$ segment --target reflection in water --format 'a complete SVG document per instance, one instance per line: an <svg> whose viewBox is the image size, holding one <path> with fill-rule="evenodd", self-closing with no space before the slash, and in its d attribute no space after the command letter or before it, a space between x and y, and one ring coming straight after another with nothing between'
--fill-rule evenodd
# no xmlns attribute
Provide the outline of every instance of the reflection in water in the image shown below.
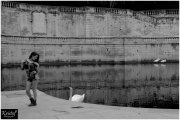
<svg viewBox="0 0 180 120"><path fill-rule="evenodd" d="M179 67L178 69L179 64L154 65L150 64L143 65L142 63L137 65L116 65L112 66L108 65L98 66L66 66L56 67L52 66L46 67L40 66L40 77L41 79L39 83L38 89L50 95L61 98L65 99L69 99L69 89L64 89L70 86L74 88L73 94L86 94L85 98L85 102L90 103L111 105L118 106L150 107L171 108L179 108ZM2 91L9 90L16 90L25 89L25 84L26 76L25 72L20 70L20 68L2 68L2 79L1 83Z"/></svg>

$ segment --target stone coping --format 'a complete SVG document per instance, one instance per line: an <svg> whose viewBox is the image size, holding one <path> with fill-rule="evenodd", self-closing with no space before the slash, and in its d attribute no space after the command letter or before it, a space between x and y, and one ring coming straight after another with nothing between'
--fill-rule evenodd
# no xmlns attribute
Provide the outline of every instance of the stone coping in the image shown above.
<svg viewBox="0 0 180 120"><path fill-rule="evenodd" d="M167 109L145 108L123 107L112 106L100 105L84 103L71 102L71 101L61 99L50 96L38 90L38 102L37 100L38 105L33 107L28 107L29 102L28 98L25 93L25 90L20 90L16 91L1 91L1 109L18 109L18 113L19 119L132 119L130 118L137 119L178 119L179 117L179 109Z"/></svg>

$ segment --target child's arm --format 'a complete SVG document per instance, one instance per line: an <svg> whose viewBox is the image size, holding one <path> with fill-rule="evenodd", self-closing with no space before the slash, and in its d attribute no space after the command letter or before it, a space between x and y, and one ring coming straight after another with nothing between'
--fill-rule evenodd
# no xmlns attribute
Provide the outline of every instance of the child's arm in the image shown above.
<svg viewBox="0 0 180 120"><path fill-rule="evenodd" d="M36 72L40 71L39 70L39 64L36 62L34 62Z"/></svg>
<svg viewBox="0 0 180 120"><path fill-rule="evenodd" d="M30 59L26 59L27 62L32 63L33 63Z"/></svg>
<svg viewBox="0 0 180 120"><path fill-rule="evenodd" d="M28 62L30 62L26 59L24 60L22 60L21 63L21 68L22 70L27 69L28 69Z"/></svg>
<svg viewBox="0 0 180 120"><path fill-rule="evenodd" d="M35 64L37 68L39 68L39 64L36 62L33 63Z"/></svg>

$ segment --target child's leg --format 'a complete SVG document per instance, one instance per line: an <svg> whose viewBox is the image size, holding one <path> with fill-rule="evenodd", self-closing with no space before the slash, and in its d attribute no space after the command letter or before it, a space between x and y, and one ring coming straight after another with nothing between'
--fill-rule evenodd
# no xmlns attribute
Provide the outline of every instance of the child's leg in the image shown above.
<svg viewBox="0 0 180 120"><path fill-rule="evenodd" d="M30 92L31 84L32 83L27 80L26 83L26 93L30 100L31 97L32 99L32 96Z"/></svg>
<svg viewBox="0 0 180 120"><path fill-rule="evenodd" d="M34 96L34 100L38 99L37 98L37 89L38 81L40 80L33 80L32 83L32 88Z"/></svg>

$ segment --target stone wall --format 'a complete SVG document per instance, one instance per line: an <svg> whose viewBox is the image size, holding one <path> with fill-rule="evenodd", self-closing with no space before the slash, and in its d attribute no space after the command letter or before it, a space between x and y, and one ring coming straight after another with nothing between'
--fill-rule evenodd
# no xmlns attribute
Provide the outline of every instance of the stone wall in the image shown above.
<svg viewBox="0 0 180 120"><path fill-rule="evenodd" d="M40 55L40 62L52 62L63 61L67 62L74 61L80 62L95 61L106 61L125 62L123 61L129 62L133 61L140 62L151 62L157 58L167 59L169 61L178 61L179 57L179 42L178 44L179 38L177 37L153 38L131 37L112 37L106 38L108 37L102 38L76 38L70 37L66 38L58 37L29 37L9 36L1 35L1 45L2 63L19 63L23 59L28 57L32 51L37 51Z"/></svg>
<svg viewBox="0 0 180 120"><path fill-rule="evenodd" d="M73 61L77 61L81 62L86 61L110 61L121 62L128 61L126 62L134 61L138 62L147 61L151 61L159 57L171 61L178 61L179 49L179 17L155 17L146 15L141 12L137 12L130 10L99 8L92 8L88 7L82 8L57 7L14 3L10 2L2 2L1 13L1 50L2 62L3 64L10 63L18 63L23 59L27 58L32 51L36 51L40 53L42 62L67 61L65 62Z"/></svg>
<svg viewBox="0 0 180 120"><path fill-rule="evenodd" d="M178 12L167 12L168 15L171 15L171 17L158 17L158 18L144 14L147 12L137 12L129 10L116 9L98 8L91 8L87 7L83 8L75 8L59 7L45 6L25 4L16 4L13 6L8 6L3 1L2 8L2 12L1 17L2 21L1 26L2 24L2 35L28 36L57 37L90 37L113 36L119 37L126 36L130 37L131 36L139 36L143 37L148 36L148 37L161 36L169 36L167 37L174 36L178 37L179 33L178 25L179 27L179 21Z"/></svg>

